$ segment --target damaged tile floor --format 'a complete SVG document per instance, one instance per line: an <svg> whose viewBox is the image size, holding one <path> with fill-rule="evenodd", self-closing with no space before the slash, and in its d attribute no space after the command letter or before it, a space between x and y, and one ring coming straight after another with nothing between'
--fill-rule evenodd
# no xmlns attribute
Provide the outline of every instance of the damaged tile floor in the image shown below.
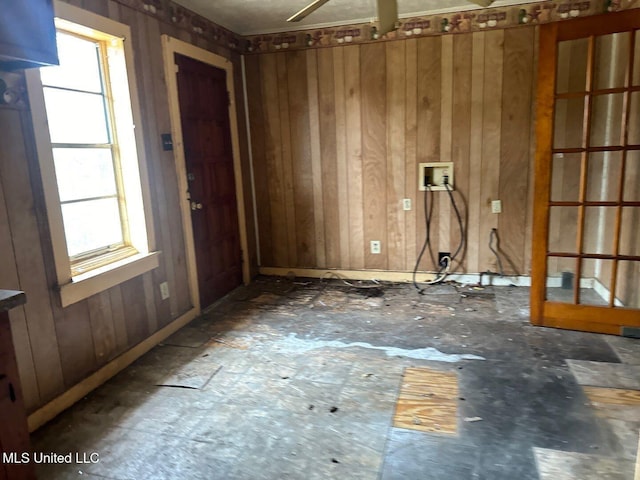
<svg viewBox="0 0 640 480"><path fill-rule="evenodd" d="M260 277L250 286L240 288L32 436L34 451L100 455L98 464L39 466L40 479L281 479L552 480L633 480L640 425L640 340L533 327L528 324L528 289L520 287L433 286L421 296L408 284L346 284L338 280L291 280Z"/></svg>

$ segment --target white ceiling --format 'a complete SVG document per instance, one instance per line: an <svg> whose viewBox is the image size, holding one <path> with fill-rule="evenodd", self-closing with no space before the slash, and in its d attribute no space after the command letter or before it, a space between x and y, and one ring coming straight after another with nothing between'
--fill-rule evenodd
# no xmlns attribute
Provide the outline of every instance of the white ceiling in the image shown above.
<svg viewBox="0 0 640 480"><path fill-rule="evenodd" d="M376 0L331 0L300 22L287 23L286 19L313 1L311 0L173 0L177 3L240 35L246 35L292 31L303 29L363 23L374 21L376 17ZM481 8L465 0L398 0L399 16L404 18L423 15L454 12ZM497 7L531 2L533 0L497 0L491 7Z"/></svg>

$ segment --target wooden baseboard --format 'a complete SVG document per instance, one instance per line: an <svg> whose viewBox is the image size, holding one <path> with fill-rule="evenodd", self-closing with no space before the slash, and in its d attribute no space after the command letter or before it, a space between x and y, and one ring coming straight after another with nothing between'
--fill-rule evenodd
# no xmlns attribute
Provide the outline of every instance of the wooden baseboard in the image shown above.
<svg viewBox="0 0 640 480"><path fill-rule="evenodd" d="M36 430L107 381L175 332L189 323L197 316L197 309L193 308L137 345L116 358L85 379L28 416L28 426L30 433Z"/></svg>
<svg viewBox="0 0 640 480"><path fill-rule="evenodd" d="M260 267L258 272L263 275L297 277L332 279L339 278L347 280L375 280L393 282L412 282L414 273L406 271L360 270L328 269L302 268ZM531 280L529 276L503 276L482 274L482 285L510 286L508 285L525 286L531 286ZM446 277L446 281L453 281L466 284L475 284L479 283L481 275L478 273L464 274L452 273ZM434 273L417 273L417 282L428 282L435 278Z"/></svg>

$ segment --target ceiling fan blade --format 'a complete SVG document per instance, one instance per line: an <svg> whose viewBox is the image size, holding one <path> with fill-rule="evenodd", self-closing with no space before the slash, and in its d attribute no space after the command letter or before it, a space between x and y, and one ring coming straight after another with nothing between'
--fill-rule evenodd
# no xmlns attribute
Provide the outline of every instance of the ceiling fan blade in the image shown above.
<svg viewBox="0 0 640 480"><path fill-rule="evenodd" d="M289 18L288 17L287 22L296 22L300 21L330 0L316 0L302 9Z"/></svg>
<svg viewBox="0 0 640 480"><path fill-rule="evenodd" d="M397 0L377 0L377 6L379 25L379 35L383 35L386 33L395 29L398 18Z"/></svg>
<svg viewBox="0 0 640 480"><path fill-rule="evenodd" d="M489 7L494 1L495 0L467 0L482 7Z"/></svg>

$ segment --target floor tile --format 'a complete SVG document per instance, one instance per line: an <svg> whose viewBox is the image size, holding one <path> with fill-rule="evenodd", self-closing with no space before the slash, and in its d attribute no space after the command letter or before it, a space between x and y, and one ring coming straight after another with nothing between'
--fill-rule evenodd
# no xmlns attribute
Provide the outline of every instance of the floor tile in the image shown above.
<svg viewBox="0 0 640 480"><path fill-rule="evenodd" d="M634 365L575 360L567 360L567 363L580 385L615 388L640 390L640 365Z"/></svg>
<svg viewBox="0 0 640 480"><path fill-rule="evenodd" d="M536 448L535 454L540 480L627 480L633 477L633 463L625 460L607 458L596 455L591 455Z"/></svg>

